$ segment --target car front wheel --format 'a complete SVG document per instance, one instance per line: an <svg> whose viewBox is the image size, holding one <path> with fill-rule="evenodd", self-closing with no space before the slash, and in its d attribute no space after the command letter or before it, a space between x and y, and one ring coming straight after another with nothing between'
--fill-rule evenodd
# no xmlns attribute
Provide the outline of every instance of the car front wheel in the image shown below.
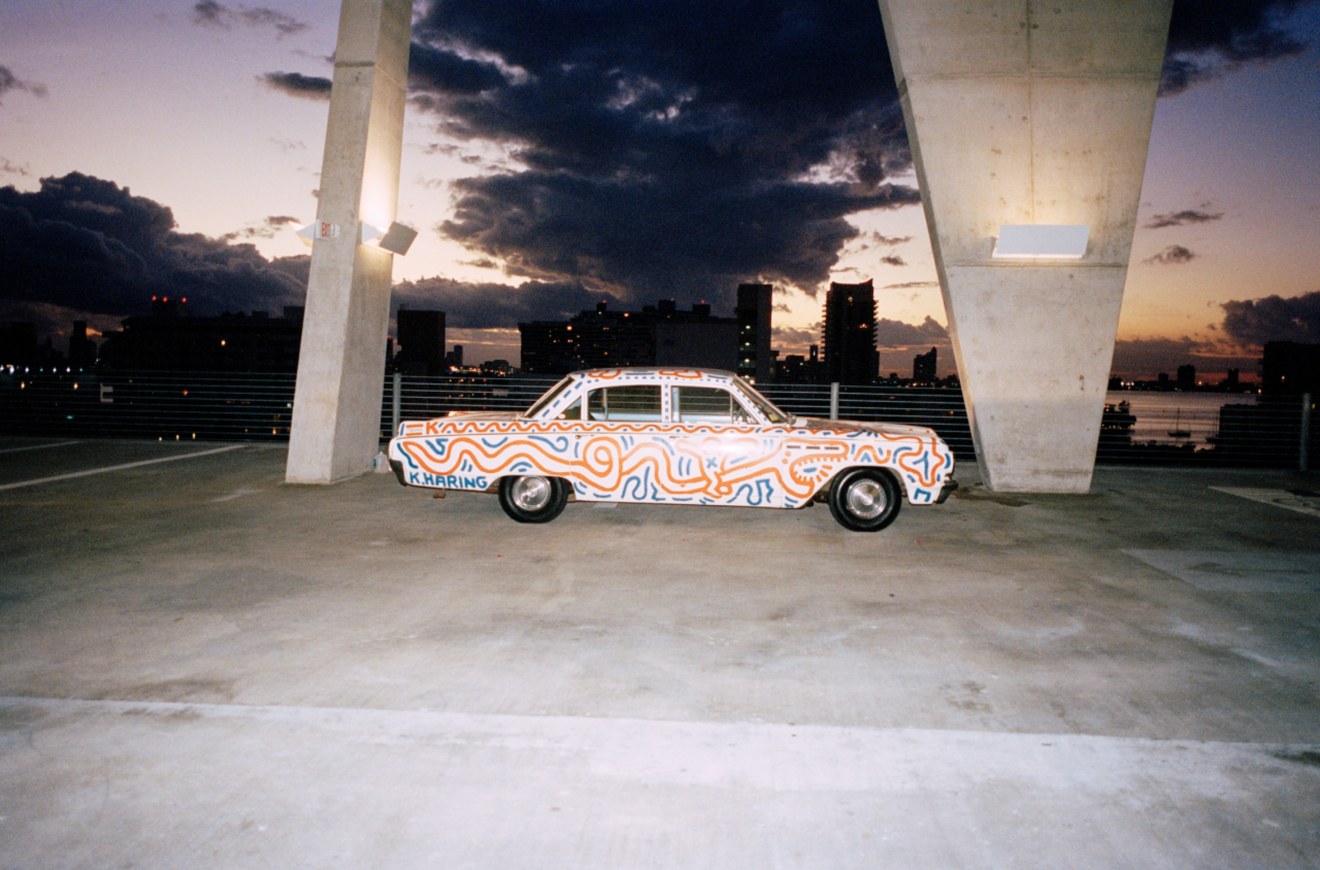
<svg viewBox="0 0 1320 870"><path fill-rule="evenodd" d="M499 487L499 501L506 514L518 522L531 523L546 523L557 517L564 509L568 496L568 484L560 478L536 476L502 477Z"/></svg>
<svg viewBox="0 0 1320 870"><path fill-rule="evenodd" d="M843 472L834 482L829 493L828 504L835 519L846 528L855 531L873 532L881 530L890 524L898 514L901 503L901 488L893 475L884 469L870 468L856 468Z"/></svg>

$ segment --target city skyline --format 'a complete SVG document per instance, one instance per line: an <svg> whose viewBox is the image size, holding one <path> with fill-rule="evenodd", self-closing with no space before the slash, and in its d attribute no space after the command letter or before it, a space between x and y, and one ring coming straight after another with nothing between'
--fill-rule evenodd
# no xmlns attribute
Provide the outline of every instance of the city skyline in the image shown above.
<svg viewBox="0 0 1320 870"><path fill-rule="evenodd" d="M417 4L400 218L422 232L410 255L395 260L395 305L446 310L451 338L474 360L517 357L519 320L566 318L603 300L625 309L658 298L711 303L719 315L733 315L738 284L763 281L777 287L774 348L791 355L818 341L828 283L875 281L881 372L908 370L913 355L938 346L941 375L953 369L942 304L875 3L850 3L795 3L791 22L783 4L753 3L743 20L700 3L667 14L651 3L579 5L570 10L496 2ZM0 253L10 277L0 287L0 320L31 320L66 331L80 318L102 332L146 308L148 292L186 292L206 312L271 310L302 303L303 254L292 228L313 218L338 4L127 1L91 14L71 3L16 0L0 11ZM1234 367L1255 376L1260 343L1270 338L1320 342L1320 268L1310 237L1320 208L1320 63L1317 3L1176 3L1163 96L1159 99L1115 356L1115 372L1143 378L1190 363L1213 378ZM54 273L57 287L26 287L22 275ZM149 285L173 276L180 287Z"/></svg>

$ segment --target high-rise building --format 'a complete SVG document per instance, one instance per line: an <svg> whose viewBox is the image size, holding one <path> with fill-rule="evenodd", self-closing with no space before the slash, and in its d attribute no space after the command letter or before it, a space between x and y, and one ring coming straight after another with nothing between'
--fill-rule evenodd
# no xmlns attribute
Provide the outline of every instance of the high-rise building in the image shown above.
<svg viewBox="0 0 1320 870"><path fill-rule="evenodd" d="M90 368L95 365L97 354L96 344L87 336L87 321L75 319L69 341L68 363L73 368Z"/></svg>
<svg viewBox="0 0 1320 870"><path fill-rule="evenodd" d="M397 313L397 342L400 347L395 359L396 369L404 374L417 375L435 375L443 373L447 368L445 357L446 322L444 312L436 310L414 310L400 308Z"/></svg>
<svg viewBox="0 0 1320 870"><path fill-rule="evenodd" d="M810 345L808 356L788 354L778 361L775 378L776 382L782 384L815 384L823 382L824 377L822 371L818 345Z"/></svg>
<svg viewBox="0 0 1320 870"><path fill-rule="evenodd" d="M1277 341L1266 343L1263 348L1262 365L1262 391L1267 396L1299 396L1309 392L1313 397L1320 394L1320 344L1306 344Z"/></svg>
<svg viewBox="0 0 1320 870"><path fill-rule="evenodd" d="M36 324L29 322L0 322L0 365L11 364L18 365L34 363L38 360L38 341Z"/></svg>
<svg viewBox="0 0 1320 870"><path fill-rule="evenodd" d="M735 319L711 316L709 304L695 304L691 311L679 311L672 300L663 300L654 306L645 306L641 312L611 312L605 302L598 303L594 311L582 311L568 321L539 321L520 323L521 345L521 370L528 374L560 374L587 368L661 365L692 366L733 369L737 360L737 327Z"/></svg>
<svg viewBox="0 0 1320 870"><path fill-rule="evenodd" d="M738 329L738 352L737 373L756 382L765 383L771 379L773 368L771 346L773 288L770 284L744 283L738 287L735 315Z"/></svg>
<svg viewBox="0 0 1320 870"><path fill-rule="evenodd" d="M1196 369L1194 365L1190 364L1185 364L1178 367L1177 372L1177 389L1184 391L1190 391L1196 388Z"/></svg>
<svg viewBox="0 0 1320 870"><path fill-rule="evenodd" d="M869 280L858 284L831 283L824 307L823 343L825 376L828 381L846 384L870 384L878 374L878 353L876 347L876 306L873 281Z"/></svg>
<svg viewBox="0 0 1320 870"><path fill-rule="evenodd" d="M914 357L912 378L914 383L921 384L934 384L937 379L937 348L932 347L928 352Z"/></svg>
<svg viewBox="0 0 1320 870"><path fill-rule="evenodd" d="M272 318L266 312L226 313L216 316L191 316L186 298L154 296L150 315L130 317L122 321L120 330L107 334L100 350L100 363L107 368L123 370L147 370L231 372L296 372L304 311L301 306L285 306L283 317Z"/></svg>

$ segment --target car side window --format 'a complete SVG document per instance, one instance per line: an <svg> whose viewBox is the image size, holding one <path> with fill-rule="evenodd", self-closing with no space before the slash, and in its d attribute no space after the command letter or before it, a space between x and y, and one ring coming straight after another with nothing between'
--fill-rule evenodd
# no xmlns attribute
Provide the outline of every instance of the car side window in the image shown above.
<svg viewBox="0 0 1320 870"><path fill-rule="evenodd" d="M582 417L582 401L580 397L578 400L574 401L571 405L558 415L556 419L563 420L580 420Z"/></svg>
<svg viewBox="0 0 1320 870"><path fill-rule="evenodd" d="M661 388L657 385L629 385L608 387L591 391L588 395L588 416L590 420L608 421L659 422L661 418Z"/></svg>
<svg viewBox="0 0 1320 870"><path fill-rule="evenodd" d="M745 411L727 390L717 388L680 386L674 388L674 405L677 422L696 423L726 424L747 422L749 418Z"/></svg>

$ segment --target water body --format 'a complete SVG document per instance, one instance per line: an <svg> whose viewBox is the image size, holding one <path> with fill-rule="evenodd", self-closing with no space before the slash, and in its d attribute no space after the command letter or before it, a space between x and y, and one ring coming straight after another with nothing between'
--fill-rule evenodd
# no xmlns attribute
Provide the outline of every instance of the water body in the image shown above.
<svg viewBox="0 0 1320 870"><path fill-rule="evenodd" d="M1130 404L1130 412L1137 418L1132 431L1133 443L1151 442L1177 444L1191 442L1203 446L1207 438L1219 430L1219 409L1226 404L1256 405L1256 396L1252 394L1183 392L1109 391L1106 398L1106 403L1115 404L1125 401ZM1182 438L1171 435L1174 430L1188 431L1188 437Z"/></svg>

